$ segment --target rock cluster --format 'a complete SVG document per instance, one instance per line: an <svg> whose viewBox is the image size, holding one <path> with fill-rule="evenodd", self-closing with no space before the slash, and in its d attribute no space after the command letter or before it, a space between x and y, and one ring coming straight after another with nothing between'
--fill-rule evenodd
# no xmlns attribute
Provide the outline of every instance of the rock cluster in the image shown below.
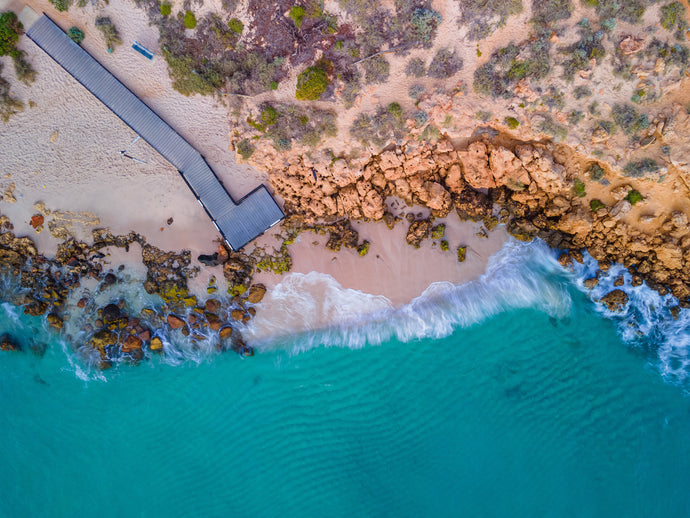
<svg viewBox="0 0 690 518"><path fill-rule="evenodd" d="M462 220L483 221L490 230L500 221L506 223L508 231L518 239L525 240L540 237L553 247L573 251L586 249L604 268L615 261L624 264L639 283L643 280L662 293L669 289L683 306L690 306L690 231L687 227L687 215L678 209L661 221L661 232L643 232L628 221L633 208L628 198L632 188L628 185L612 187L609 195L615 202L610 205L586 203L576 192L575 179L584 175L582 162L568 147L549 143L528 143L504 140L501 146L483 136L458 150L447 140L425 145L409 144L387 150L360 163L340 159L320 165L301 156L271 175L271 182L286 202L286 209L311 222L341 218L366 218L394 224L395 218L388 211L384 201L390 197L400 198L408 205L416 204L431 208L432 220L411 220L407 241L415 247L428 235L433 217L444 217L454 208Z"/></svg>

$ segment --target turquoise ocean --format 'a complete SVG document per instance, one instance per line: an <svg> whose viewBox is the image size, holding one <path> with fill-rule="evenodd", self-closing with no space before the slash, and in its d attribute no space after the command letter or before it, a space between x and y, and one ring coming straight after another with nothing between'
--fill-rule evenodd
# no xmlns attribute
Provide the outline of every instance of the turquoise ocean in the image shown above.
<svg viewBox="0 0 690 518"><path fill-rule="evenodd" d="M9 303L0 305L0 328L20 338L25 346L44 341L48 346L43 357L28 352L0 354L0 517L531 517L690 517L690 315L683 309L675 320L668 309L674 303L644 287L624 288L632 298L623 313L613 315L593 301L608 291L622 269L615 266L591 293L581 283L596 270L590 258L570 272L559 267L555 253L541 243L510 243L493 259L482 279L462 286L435 285L407 307L347 319L326 329L262 339L253 358L242 358L233 354L189 353L170 336L165 355L136 366L122 365L101 373L86 366L63 339L50 334L43 319L26 317Z"/></svg>

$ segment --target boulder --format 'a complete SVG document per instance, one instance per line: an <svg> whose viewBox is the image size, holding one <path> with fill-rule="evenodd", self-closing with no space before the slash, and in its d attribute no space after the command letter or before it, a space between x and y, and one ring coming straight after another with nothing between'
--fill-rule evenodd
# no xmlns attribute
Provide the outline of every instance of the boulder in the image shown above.
<svg viewBox="0 0 690 518"><path fill-rule="evenodd" d="M93 335L91 339L91 343L92 347L99 350L103 352L106 347L117 343L117 335L111 331L105 330L100 330Z"/></svg>
<svg viewBox="0 0 690 518"><path fill-rule="evenodd" d="M31 216L30 224L32 228L36 229L42 225L44 224L44 216L39 214L38 214Z"/></svg>
<svg viewBox="0 0 690 518"><path fill-rule="evenodd" d="M422 241L428 237L430 233L432 224L430 220L425 219L423 220L418 220L411 223L406 236L406 240L408 244L416 248L420 247Z"/></svg>
<svg viewBox="0 0 690 518"><path fill-rule="evenodd" d="M219 331L219 336L221 340L225 340L230 338L232 334L233 330L232 327L228 326L223 326Z"/></svg>
<svg viewBox="0 0 690 518"><path fill-rule="evenodd" d="M678 270L682 269L683 263L683 251L678 247L670 243L665 243L655 250L657 259L665 268L673 270Z"/></svg>
<svg viewBox="0 0 690 518"><path fill-rule="evenodd" d="M244 311L240 309L233 309L231 312L231 316L234 320L238 321L242 321L244 317Z"/></svg>
<svg viewBox="0 0 690 518"><path fill-rule="evenodd" d="M251 286L247 294L247 299L249 303L255 304L259 303L264 298L266 291L266 287L262 284L256 284Z"/></svg>
<svg viewBox="0 0 690 518"><path fill-rule="evenodd" d="M120 309L117 304L107 304L102 310L102 314L101 318L106 325L117 322L121 318L121 313Z"/></svg>
<svg viewBox="0 0 690 518"><path fill-rule="evenodd" d="M216 313L220 310L221 306L221 302L216 299L208 299L205 303L205 307L206 311L212 313Z"/></svg>
<svg viewBox="0 0 690 518"><path fill-rule="evenodd" d="M509 150L503 147L492 149L489 155L489 165L494 178L497 185L503 185L513 190L519 190L530 184L531 180L527 171L523 166L519 158Z"/></svg>
<svg viewBox="0 0 690 518"><path fill-rule="evenodd" d="M124 341L122 345L122 352L130 352L136 349L141 349L143 343L141 339L134 335L129 335Z"/></svg>
<svg viewBox="0 0 690 518"><path fill-rule="evenodd" d="M152 351L162 351L163 347L163 345L162 340L158 337L153 337L151 340L150 346L149 346Z"/></svg>
<svg viewBox="0 0 690 518"><path fill-rule="evenodd" d="M623 291L619 289L615 289L603 297L600 301L607 306L610 311L620 311L624 308L627 303L629 299L627 294Z"/></svg>
<svg viewBox="0 0 690 518"><path fill-rule="evenodd" d="M60 316L55 313L51 313L47 315L47 321L49 325L55 329L61 329L63 326L63 321Z"/></svg>
<svg viewBox="0 0 690 518"><path fill-rule="evenodd" d="M167 317L167 322L169 326L173 329L179 329L184 327L186 323L184 319L178 316L173 314L169 314Z"/></svg>

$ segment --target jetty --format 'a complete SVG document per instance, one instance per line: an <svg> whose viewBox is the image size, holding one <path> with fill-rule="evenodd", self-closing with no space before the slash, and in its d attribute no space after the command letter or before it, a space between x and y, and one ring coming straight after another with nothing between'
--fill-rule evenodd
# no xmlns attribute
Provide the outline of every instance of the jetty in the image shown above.
<svg viewBox="0 0 690 518"><path fill-rule="evenodd" d="M176 168L213 223L232 250L238 250L284 218L284 214L264 185L259 186L243 198L235 202L201 154L85 50L71 39L60 27L44 14L35 19L25 34L84 87Z"/></svg>

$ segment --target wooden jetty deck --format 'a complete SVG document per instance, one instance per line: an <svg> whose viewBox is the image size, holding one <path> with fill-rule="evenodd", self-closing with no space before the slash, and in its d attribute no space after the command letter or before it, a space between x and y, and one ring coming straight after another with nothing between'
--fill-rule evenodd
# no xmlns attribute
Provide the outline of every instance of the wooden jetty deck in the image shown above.
<svg viewBox="0 0 690 518"><path fill-rule="evenodd" d="M27 36L53 59L177 169L232 250L238 250L284 218L284 214L265 186L261 185L237 202L233 200L199 152L194 148L88 53L69 38L62 29L44 14L35 21L26 32Z"/></svg>

